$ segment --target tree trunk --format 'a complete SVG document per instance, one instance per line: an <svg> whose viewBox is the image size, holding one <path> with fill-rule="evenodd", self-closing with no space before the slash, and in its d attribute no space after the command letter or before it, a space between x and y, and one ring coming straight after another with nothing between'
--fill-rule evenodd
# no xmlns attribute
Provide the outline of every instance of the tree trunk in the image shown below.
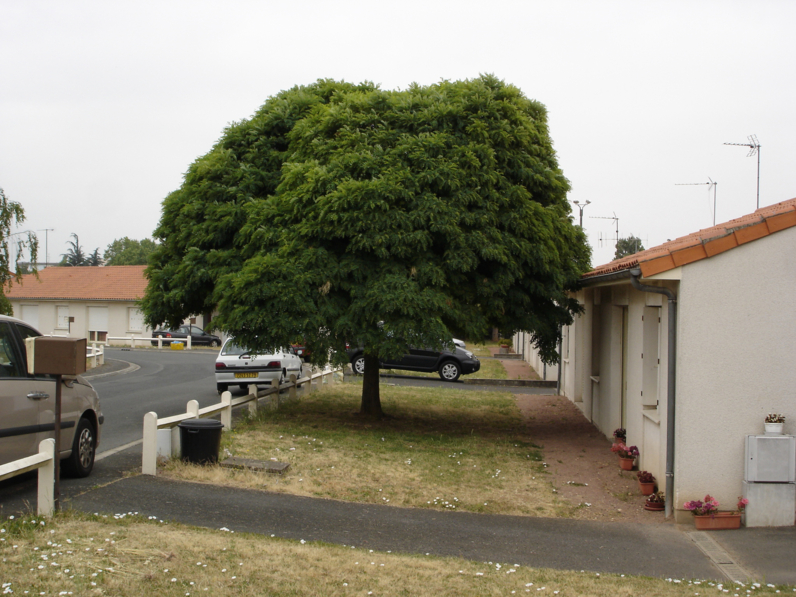
<svg viewBox="0 0 796 597"><path fill-rule="evenodd" d="M365 368L363 378L363 387L360 414L380 418L384 415L381 408L379 386L379 361L377 356L366 354L364 355L365 361Z"/></svg>

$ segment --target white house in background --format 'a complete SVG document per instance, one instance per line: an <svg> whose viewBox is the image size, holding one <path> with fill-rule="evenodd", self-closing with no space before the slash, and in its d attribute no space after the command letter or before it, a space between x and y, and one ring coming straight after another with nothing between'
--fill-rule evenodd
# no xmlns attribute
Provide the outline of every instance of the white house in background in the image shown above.
<svg viewBox="0 0 796 597"><path fill-rule="evenodd" d="M147 282L143 273L146 266L73 267L48 267L38 272L38 279L34 274L24 275L20 283L13 283L6 295L13 307L15 316L29 323L43 333L87 338L91 341L104 341L109 337L151 337L151 331L144 323L142 314L136 303L143 296Z"/></svg>
<svg viewBox="0 0 796 597"><path fill-rule="evenodd" d="M617 427L626 427L628 444L640 447L639 468L652 472L663 490L667 480L667 441L671 428L670 506L679 522L691 517L682 503L710 494L718 499L722 508L732 509L743 490L746 435L763 434L764 416L772 411L786 415L785 434L796 433L796 198L595 268L583 276L583 288L575 295L585 311L562 334L561 389L608 438ZM524 334L515 336L515 350L540 371L542 366ZM667 290L676 301L671 311L668 297L649 289ZM548 367L548 379L559 375L556 366ZM674 338L672 368L669 360L670 338Z"/></svg>

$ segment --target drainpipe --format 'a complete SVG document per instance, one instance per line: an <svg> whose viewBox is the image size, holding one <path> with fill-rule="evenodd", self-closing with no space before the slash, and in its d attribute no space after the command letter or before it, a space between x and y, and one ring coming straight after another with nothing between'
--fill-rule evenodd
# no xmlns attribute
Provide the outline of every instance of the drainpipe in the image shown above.
<svg viewBox="0 0 796 597"><path fill-rule="evenodd" d="M665 503L665 517L669 519L673 514L674 462L675 406L676 358L676 334L677 300L675 294L668 288L645 285L638 280L642 273L638 267L630 270L632 286L639 291L656 293L665 295L668 299L668 367L667 394L666 466Z"/></svg>
<svg viewBox="0 0 796 597"><path fill-rule="evenodd" d="M562 335L561 328L559 328L558 349L558 353L559 359L558 366L557 379L556 394L560 396L561 395L562 373L563 364L562 351Z"/></svg>

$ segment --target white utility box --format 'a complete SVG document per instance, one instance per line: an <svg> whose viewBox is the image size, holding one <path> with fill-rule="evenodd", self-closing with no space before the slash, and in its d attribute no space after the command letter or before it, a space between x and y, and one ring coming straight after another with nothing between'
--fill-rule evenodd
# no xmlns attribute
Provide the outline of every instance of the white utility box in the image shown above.
<svg viewBox="0 0 796 597"><path fill-rule="evenodd" d="M754 483L796 483L796 436L785 435L773 436L747 435L746 443L745 480Z"/></svg>

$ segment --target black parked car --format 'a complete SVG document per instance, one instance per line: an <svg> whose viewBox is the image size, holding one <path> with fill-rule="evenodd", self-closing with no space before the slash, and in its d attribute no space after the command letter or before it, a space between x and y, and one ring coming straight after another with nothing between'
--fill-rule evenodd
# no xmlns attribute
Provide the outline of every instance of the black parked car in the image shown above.
<svg viewBox="0 0 796 597"><path fill-rule="evenodd" d="M442 350L411 348L408 354L396 360L380 361L380 368L425 372L437 372L442 380L453 382L458 380L461 375L477 372L480 368L480 360L468 350L453 346L451 350ZM363 348L359 347L347 350L354 373L360 375L364 373L364 357Z"/></svg>
<svg viewBox="0 0 796 597"><path fill-rule="evenodd" d="M222 343L221 339L217 336L209 334L197 326L191 325L183 325L178 328L170 329L160 329L153 332L152 337L153 337L152 344L157 347L157 338L161 338L164 345L169 344L173 341L182 341L187 343L187 338L190 334L192 345L202 345L214 347L219 347Z"/></svg>

